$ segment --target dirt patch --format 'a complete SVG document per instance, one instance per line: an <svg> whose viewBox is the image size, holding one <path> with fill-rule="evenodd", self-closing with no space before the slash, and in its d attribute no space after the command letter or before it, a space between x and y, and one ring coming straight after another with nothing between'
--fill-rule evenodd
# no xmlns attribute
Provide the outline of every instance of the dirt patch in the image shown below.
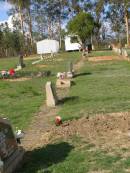
<svg viewBox="0 0 130 173"><path fill-rule="evenodd" d="M43 106L41 106L41 107L38 114L34 117L32 122L30 124L28 128L25 132L25 136L23 140L22 139L22 144L27 152L28 151L29 151L42 146L50 143L53 138L54 135L53 132L54 131L56 127L54 123L52 122L55 122L55 117L59 114L57 114L59 111L59 107L57 106L54 108L50 108L45 105L45 102ZM57 92L58 98L61 99L62 99L68 94L69 90L70 89L65 89L63 93L63 90L58 89Z"/></svg>
<svg viewBox="0 0 130 173"><path fill-rule="evenodd" d="M62 59L55 59L55 61L56 61L60 62L64 60Z"/></svg>
<svg viewBox="0 0 130 173"><path fill-rule="evenodd" d="M66 140L72 136L77 135L83 138L83 140L92 144L97 148L98 148L105 150L107 150L110 154L113 150L122 149L128 150L130 147L130 113L115 113L104 115L97 115L94 117L85 117L78 120L69 121L63 122L62 126L56 127L54 123L54 121L50 124L46 123L50 118L50 117L54 119L57 114L57 108L52 110L53 109L44 108L44 112L43 109L39 114L38 116L32 124L33 128L30 128L30 130L28 130L28 133L23 142L23 144L27 150L31 150L38 147L51 143L51 142L61 138ZM125 153L123 151L122 156L126 157L130 154L129 152ZM46 114L46 117L43 116ZM39 119L41 119L40 123Z"/></svg>
<svg viewBox="0 0 130 173"><path fill-rule="evenodd" d="M25 62L27 60L33 60L40 59L40 55L39 57L34 56L36 57L24 57Z"/></svg>
<svg viewBox="0 0 130 173"><path fill-rule="evenodd" d="M55 128L52 133L58 138L63 137L63 138L67 138L72 135L76 135L75 134L80 136L83 137L84 140L88 141L93 144L97 147L104 149L111 150L119 148L124 148L129 149L130 147L130 113L111 113L113 114L102 115L98 115L94 117L90 117L82 118L78 120L69 121L65 123L60 127L59 128Z"/></svg>
<svg viewBox="0 0 130 173"><path fill-rule="evenodd" d="M19 82L24 81L31 80L31 78L23 77L19 78L9 79L4 79L2 80L13 82Z"/></svg>
<svg viewBox="0 0 130 173"><path fill-rule="evenodd" d="M35 65L40 68L44 68L45 66L45 68L49 66L50 68L50 65L40 64L39 65Z"/></svg>
<svg viewBox="0 0 130 173"><path fill-rule="evenodd" d="M122 59L118 56L101 56L97 57L89 57L88 60L93 62L104 61L109 61L116 60L120 60Z"/></svg>

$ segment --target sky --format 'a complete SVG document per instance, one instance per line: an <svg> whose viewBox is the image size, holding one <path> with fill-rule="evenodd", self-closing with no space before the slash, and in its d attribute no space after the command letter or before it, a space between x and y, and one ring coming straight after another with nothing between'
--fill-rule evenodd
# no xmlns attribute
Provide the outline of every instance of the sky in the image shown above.
<svg viewBox="0 0 130 173"><path fill-rule="evenodd" d="M9 15L8 17L7 12L11 7L11 5L9 3L5 2L3 2L0 0L0 22L7 20L8 20Z"/></svg>

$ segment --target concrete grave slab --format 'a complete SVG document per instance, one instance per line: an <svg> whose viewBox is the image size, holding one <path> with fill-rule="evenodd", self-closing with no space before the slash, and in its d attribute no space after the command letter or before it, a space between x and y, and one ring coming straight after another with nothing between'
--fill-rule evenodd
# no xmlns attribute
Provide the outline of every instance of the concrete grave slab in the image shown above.
<svg viewBox="0 0 130 173"><path fill-rule="evenodd" d="M56 87L59 88L70 88L71 87L72 81L68 79L57 79L56 83Z"/></svg>
<svg viewBox="0 0 130 173"><path fill-rule="evenodd" d="M55 107L58 102L58 97L57 99L56 91L54 87L50 81L48 82L47 82L45 87L46 89L46 102L47 106L51 107Z"/></svg>

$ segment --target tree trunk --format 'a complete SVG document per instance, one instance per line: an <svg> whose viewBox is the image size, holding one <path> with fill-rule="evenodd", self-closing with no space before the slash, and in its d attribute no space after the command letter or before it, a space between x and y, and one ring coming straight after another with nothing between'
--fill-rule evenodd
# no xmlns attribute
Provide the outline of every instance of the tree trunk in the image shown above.
<svg viewBox="0 0 130 173"><path fill-rule="evenodd" d="M32 20L31 15L30 8L28 8L28 12L29 22L29 32L31 45L33 45L33 41L32 30Z"/></svg>
<svg viewBox="0 0 130 173"><path fill-rule="evenodd" d="M127 44L128 48L130 46L130 42L128 41L130 41L129 36L129 27L128 14L128 10L125 10L125 18L126 26L126 30Z"/></svg>
<svg viewBox="0 0 130 173"><path fill-rule="evenodd" d="M51 20L48 16L48 39L51 39L52 37L51 22Z"/></svg>
<svg viewBox="0 0 130 173"><path fill-rule="evenodd" d="M20 20L20 25L22 34L24 35L24 25L23 22L24 24L23 20L23 16L21 6L19 6L19 10Z"/></svg>
<svg viewBox="0 0 130 173"><path fill-rule="evenodd" d="M59 44L61 50L62 43L61 32L61 17L59 17L59 29L58 27L59 33Z"/></svg>
<svg viewBox="0 0 130 173"><path fill-rule="evenodd" d="M6 47L5 54L6 52L6 57L8 57L8 49Z"/></svg>

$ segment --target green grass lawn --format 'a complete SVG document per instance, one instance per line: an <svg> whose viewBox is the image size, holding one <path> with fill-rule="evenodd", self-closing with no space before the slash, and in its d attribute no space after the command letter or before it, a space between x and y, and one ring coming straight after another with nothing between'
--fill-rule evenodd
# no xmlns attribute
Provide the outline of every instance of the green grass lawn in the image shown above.
<svg viewBox="0 0 130 173"><path fill-rule="evenodd" d="M94 144L89 143L84 141L80 138L76 136L72 137L66 141L59 141L55 143L51 144L50 144L42 148L39 148L33 151L27 153L27 159L29 159L29 161L24 163L24 167L20 170L19 169L19 173L72 173L97 173L95 172L101 173L99 172L108 173L127 173L127 172L130 168L130 157L128 156L125 158L122 157L121 153L125 153L129 152L123 148L118 148L115 152L115 150L111 151L114 153L108 153L110 152L106 150L96 149L94 145Z"/></svg>
<svg viewBox="0 0 130 173"><path fill-rule="evenodd" d="M68 120L68 119L77 118L88 115L93 115L99 113L117 112L124 111L129 111L130 109L130 63L125 61L111 61L107 62L97 63L87 62L85 63L83 68L82 68L77 76L74 80L75 84L71 89L68 97L64 103L63 104L59 113L63 118L63 119Z"/></svg>
<svg viewBox="0 0 130 173"><path fill-rule="evenodd" d="M25 68L17 74L21 74L23 73L26 77L25 73L28 76L35 72L44 71L50 70L52 72L52 76L43 78L32 78L32 79L28 81L14 82L5 81L1 80L0 83L0 96L1 100L0 105L0 116L3 117L8 117L14 126L16 127L16 126L21 129L25 128L29 123L29 122L36 112L38 112L40 106L45 103L45 91L44 89L46 81L55 81L56 77L56 73L60 71L66 71L68 66L68 62L71 61L75 62L79 59L80 55L81 54L73 52L71 53L66 53L60 54L55 57L55 59L60 59L57 61L48 62L44 61L39 64L49 65L46 67L41 68L36 65L34 65L30 64L35 60L27 60L25 61L26 65L26 68ZM18 62L18 58L3 58L5 59L0 59L0 70L14 68Z"/></svg>

